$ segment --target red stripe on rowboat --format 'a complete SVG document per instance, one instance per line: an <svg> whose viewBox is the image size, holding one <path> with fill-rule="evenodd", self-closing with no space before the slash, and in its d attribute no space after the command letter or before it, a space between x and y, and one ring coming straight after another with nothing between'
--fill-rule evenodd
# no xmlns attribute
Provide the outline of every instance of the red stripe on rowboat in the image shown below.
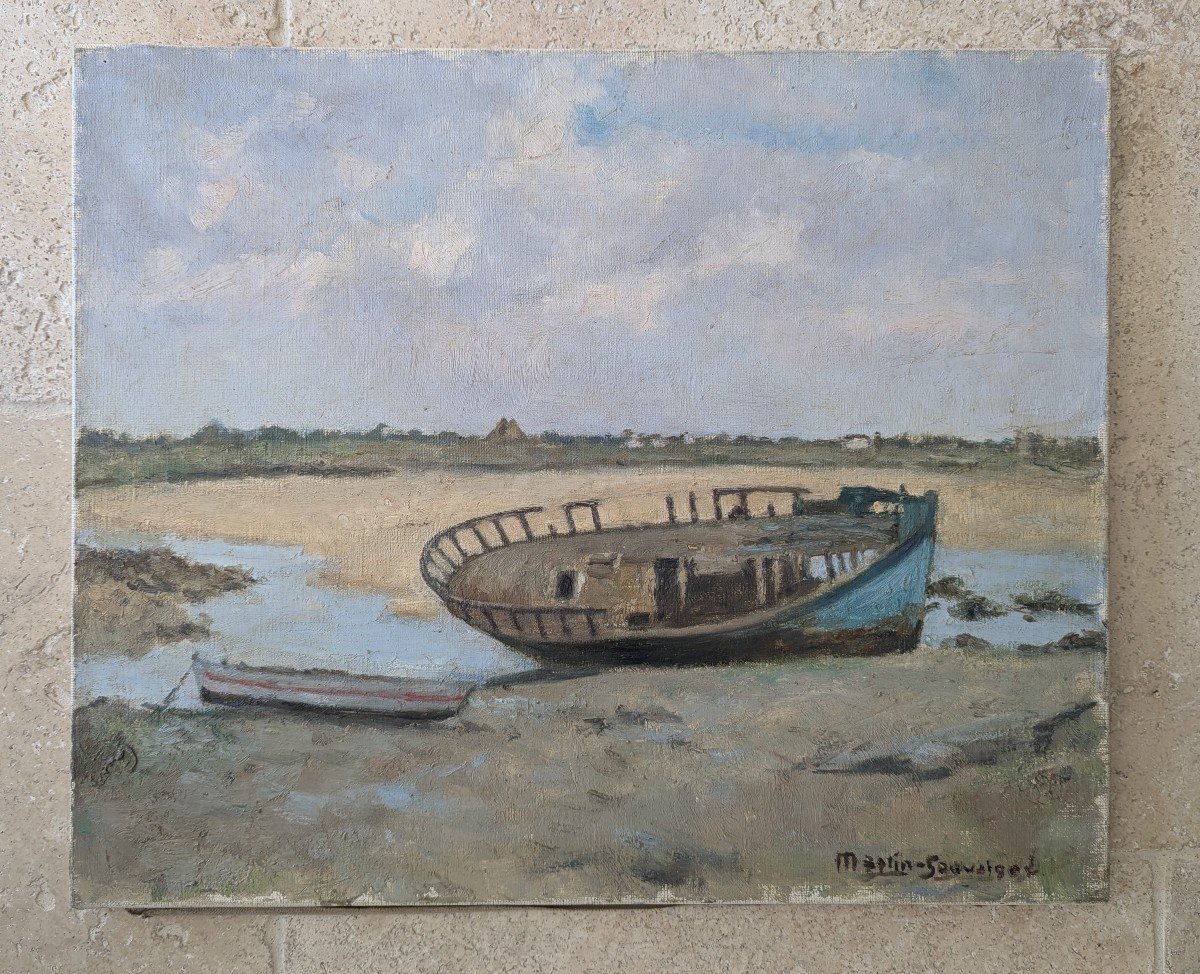
<svg viewBox="0 0 1200 974"><path fill-rule="evenodd" d="M215 682L233 684L246 687L281 692L296 692L324 696L349 696L398 700L412 702L457 703L465 699L466 694L452 696L424 693L356 690L335 688L310 689L300 686L283 685L266 681L228 676L205 670L203 674L204 679Z"/></svg>

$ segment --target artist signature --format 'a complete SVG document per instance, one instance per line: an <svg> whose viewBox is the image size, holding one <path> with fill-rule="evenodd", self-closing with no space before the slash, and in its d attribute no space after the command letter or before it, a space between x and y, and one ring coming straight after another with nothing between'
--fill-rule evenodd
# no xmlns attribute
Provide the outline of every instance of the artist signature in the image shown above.
<svg viewBox="0 0 1200 974"><path fill-rule="evenodd" d="M898 852L885 856L843 851L835 855L836 872L862 874L865 878L910 876L924 880L954 880L972 876L996 880L1033 878L1039 874L1034 853L1030 853L1025 862L991 859L968 862L947 859L937 854L931 854L919 859L905 858Z"/></svg>

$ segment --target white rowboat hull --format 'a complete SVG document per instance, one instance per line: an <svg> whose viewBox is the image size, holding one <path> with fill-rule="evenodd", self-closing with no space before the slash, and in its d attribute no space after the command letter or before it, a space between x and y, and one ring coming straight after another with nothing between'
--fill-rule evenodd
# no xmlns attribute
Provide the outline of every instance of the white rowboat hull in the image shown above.
<svg viewBox="0 0 1200 974"><path fill-rule="evenodd" d="M406 719L442 719L455 715L475 685L468 681L379 676L365 676L326 670L294 670L279 668L259 668L212 661L198 656L193 659L193 671L203 699L231 705L248 704L389 716Z"/></svg>

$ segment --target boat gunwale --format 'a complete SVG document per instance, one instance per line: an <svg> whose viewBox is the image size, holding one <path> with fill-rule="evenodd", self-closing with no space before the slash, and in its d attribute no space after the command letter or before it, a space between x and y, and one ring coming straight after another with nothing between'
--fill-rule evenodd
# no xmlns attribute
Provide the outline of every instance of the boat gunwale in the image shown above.
<svg viewBox="0 0 1200 974"><path fill-rule="evenodd" d="M312 676L373 683L386 683L395 686L402 684L474 686L478 682L462 676L434 677L382 674L357 674L346 671L321 668L301 668L270 666L258 666L242 662L217 661L195 652L192 657L193 668L200 667L207 670L230 671L246 674L265 674L284 677L299 677Z"/></svg>
<svg viewBox="0 0 1200 974"><path fill-rule="evenodd" d="M668 515L667 520L639 522L608 527L601 526L589 531L569 531L565 536L552 533L536 536L526 526L526 537L506 540L501 530L501 544L495 545L488 544L479 552L466 552L455 536L461 531L471 531L477 534L480 525L512 517L523 519L530 514L546 512L545 506L529 506L476 516L441 529L424 544L419 560L419 567L423 580L441 597L449 591L446 581L433 575L430 567L442 568L432 559L435 551L453 565L449 579L466 563L493 551L531 542L593 534L641 531L646 529L676 526L681 527L698 524L712 525L733 520L728 514L721 515L716 504L716 497L757 493L790 495L797 498L801 495L811 495L811 489L800 487L763 486L759 487L714 487L711 492L714 498L714 516L681 519ZM464 554L463 561L456 565L440 546L441 542L448 539ZM926 495L910 495L900 492L880 491L894 497L897 506L907 502L924 500ZM598 508L604 499L565 501L561 506L564 510L581 506ZM776 519L800 518L828 512L820 509L785 515L776 515ZM836 498L810 502L818 505L839 503ZM496 602L495 607L508 612L508 606ZM750 515L747 520L760 520L764 518ZM595 608L595 613L608 611ZM522 519L523 528L528 523Z"/></svg>

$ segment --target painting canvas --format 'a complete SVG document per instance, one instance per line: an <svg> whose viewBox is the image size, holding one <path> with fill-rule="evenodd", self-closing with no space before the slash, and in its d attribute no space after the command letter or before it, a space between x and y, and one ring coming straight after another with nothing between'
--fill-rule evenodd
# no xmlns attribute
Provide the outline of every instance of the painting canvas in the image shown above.
<svg viewBox="0 0 1200 974"><path fill-rule="evenodd" d="M80 51L75 72L76 335L73 876L77 904L137 906L747 902L1076 901L1107 897L1105 450L1108 64L1092 53L668 53L388 52L117 48Z"/></svg>

